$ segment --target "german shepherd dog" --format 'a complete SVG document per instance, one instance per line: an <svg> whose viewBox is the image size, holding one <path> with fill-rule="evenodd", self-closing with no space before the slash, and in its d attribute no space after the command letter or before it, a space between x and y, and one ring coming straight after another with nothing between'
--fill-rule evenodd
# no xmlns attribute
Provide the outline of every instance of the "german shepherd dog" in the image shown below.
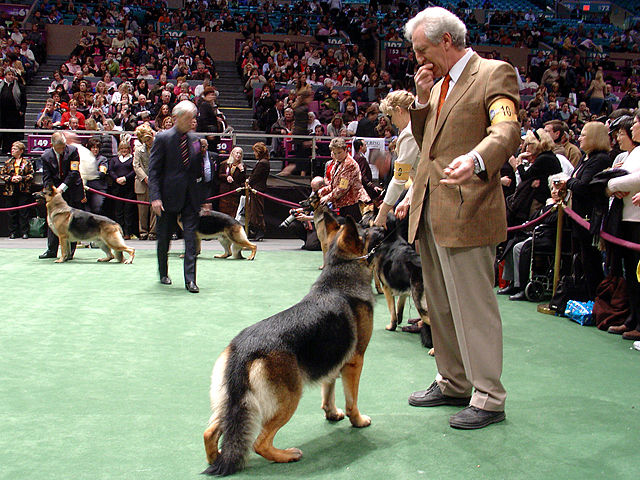
<svg viewBox="0 0 640 480"><path fill-rule="evenodd" d="M204 438L207 459L210 465L203 473L223 476L231 474L243 468L250 448L268 460L281 463L299 461L303 453L297 448L279 449L273 446L274 436L289 420L295 412L305 384L322 382L322 405L327 421L341 421L345 415L335 404L335 379L341 374L345 395L346 413L354 427L368 427L372 421L360 412L357 405L359 381L365 352L372 333L374 297L371 288L371 270L364 258L365 241L351 217L340 227L333 215L327 213L325 219L330 244L326 266L308 294L297 304L241 331L219 357L213 368L210 392L212 414ZM217 446L222 435L221 450Z"/></svg>
<svg viewBox="0 0 640 480"><path fill-rule="evenodd" d="M135 249L127 246L124 242L121 225L107 217L70 207L62 197L62 193L52 185L46 185L42 191L34 194L37 201L46 204L48 225L59 238L61 254L55 263L61 263L70 259L71 248L70 243L74 241L95 241L107 256L97 260L101 262L108 262L115 258L121 263L132 264L135 254ZM129 253L129 259L125 260L123 252Z"/></svg>
<svg viewBox="0 0 640 480"><path fill-rule="evenodd" d="M387 219L387 229L379 227L369 227L367 237L367 252L375 250L369 260L373 269L374 275L379 281L386 300L391 317L391 322L384 328L393 332L402 321L405 303L410 294L424 326L421 332L423 346L431 349L429 354L433 355L433 347L430 330L430 321L424 293L424 286L420 258L417 252L400 234L395 216L389 212ZM395 297L398 297L396 306Z"/></svg>
<svg viewBox="0 0 640 480"><path fill-rule="evenodd" d="M219 255L215 255L215 258L227 258L233 255L233 258L240 259L244 258L241 253L242 250L250 250L251 253L247 260L254 260L257 250L257 246L249 241L241 224L231 216L217 211L204 209L200 211L198 228L196 234L196 254L201 254L201 245L202 239L218 239L224 249L224 253ZM183 228L181 222L179 227Z"/></svg>

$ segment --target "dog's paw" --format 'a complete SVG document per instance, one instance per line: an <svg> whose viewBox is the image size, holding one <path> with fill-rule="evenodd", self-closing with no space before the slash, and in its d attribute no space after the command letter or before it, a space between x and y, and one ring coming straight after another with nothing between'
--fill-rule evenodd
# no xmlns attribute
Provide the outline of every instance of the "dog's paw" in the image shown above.
<svg viewBox="0 0 640 480"><path fill-rule="evenodd" d="M53 262L56 263L62 263L66 261L66 259L62 258L58 258Z"/></svg>
<svg viewBox="0 0 640 480"><path fill-rule="evenodd" d="M103 257L105 258L101 258L96 261L100 262L108 262L114 258L115 257Z"/></svg>
<svg viewBox="0 0 640 480"><path fill-rule="evenodd" d="M122 263L127 264L131 264L133 263L133 259L130 258L126 260Z"/></svg>
<svg viewBox="0 0 640 480"><path fill-rule="evenodd" d="M362 428L367 427L371 424L371 420L368 416L359 414L357 417L354 417L350 418L351 423L354 427L358 428Z"/></svg>
<svg viewBox="0 0 640 480"><path fill-rule="evenodd" d="M289 448L282 451L286 454L283 457L283 463L294 462L298 461L302 458L303 454L303 453L300 449L296 448Z"/></svg>
<svg viewBox="0 0 640 480"><path fill-rule="evenodd" d="M435 356L435 352L434 348L431 348L428 353L428 355L433 356Z"/></svg>
<svg viewBox="0 0 640 480"><path fill-rule="evenodd" d="M336 409L335 411L327 412L325 412L325 418L330 421L336 422L344 419L345 417L345 412L340 409Z"/></svg>
<svg viewBox="0 0 640 480"><path fill-rule="evenodd" d="M388 331L395 331L397 327L397 324L391 323L389 325L385 326L385 329Z"/></svg>

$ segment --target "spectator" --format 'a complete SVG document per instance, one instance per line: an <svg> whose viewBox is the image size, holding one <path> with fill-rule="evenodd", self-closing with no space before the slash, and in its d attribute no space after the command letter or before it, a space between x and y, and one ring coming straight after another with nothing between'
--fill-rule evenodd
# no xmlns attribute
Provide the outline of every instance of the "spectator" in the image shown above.
<svg viewBox="0 0 640 480"><path fill-rule="evenodd" d="M618 131L619 141L625 150L630 151L619 166L630 173L627 175L609 180L607 192L618 199L622 199L623 205L619 230L619 236L625 240L636 243L640 243L640 209L633 202L633 195L640 191L640 141L640 119L637 114L633 120L626 118ZM622 248L615 246L615 250L622 258L624 277L626 281L630 308L630 314L623 325L610 327L607 332L615 334L622 334L625 339L639 341L640 337L640 287L636 273L640 258L640 254L636 251L626 248Z"/></svg>
<svg viewBox="0 0 640 480"><path fill-rule="evenodd" d="M575 169L571 178L566 181L566 188L572 192L572 209L582 217L591 217L594 204L594 199L589 184L595 174L611 166L611 162L608 153L611 149L607 126L598 122L588 122L583 126L580 138L580 148L585 152L585 156L581 162ZM602 258L599 252L593 245L593 238L589 232L576 224L572 224L572 237L578 249L585 278L589 298L594 300L596 288L603 278Z"/></svg>
<svg viewBox="0 0 640 480"><path fill-rule="evenodd" d="M27 104L26 90L16 72L13 68L7 68L4 73L4 79L0 81L0 128L7 129L24 129L25 125L25 115ZM14 142L19 141L23 136L22 132L12 133L2 133L0 137L0 152L8 154L11 150Z"/></svg>
<svg viewBox="0 0 640 480"><path fill-rule="evenodd" d="M138 201L145 202L149 202L149 190L148 183L149 161L150 153L154 138L154 130L147 124L142 124L135 131L139 143L136 144L133 157L133 167L135 174L134 190ZM156 240L156 216L147 204L138 204L138 226L139 236L141 240Z"/></svg>
<svg viewBox="0 0 640 480"><path fill-rule="evenodd" d="M251 147L257 162L248 181L250 187L260 192L266 192L267 186L267 181L270 169L269 154L267 147L263 142L258 142ZM266 227L264 219L264 199L260 195L252 194L248 203L247 214L250 238L256 241L262 241L264 238Z"/></svg>
<svg viewBox="0 0 640 480"><path fill-rule="evenodd" d="M366 154L367 152L367 144L361 139L355 139L353 142L354 159L358 165L361 176L361 182L364 188L371 200L377 199L382 189L373 184L372 173Z"/></svg>
<svg viewBox="0 0 640 480"><path fill-rule="evenodd" d="M330 123L327 127L327 135L331 137L336 137L340 136L340 130L346 126L343 121L342 114L338 113L333 116L333 117Z"/></svg>
<svg viewBox="0 0 640 480"><path fill-rule="evenodd" d="M220 194L224 194L245 186L246 174L245 167L243 163L243 151L241 147L236 147L231 150L228 160L221 165L218 173ZM227 214L236 219L241 194L237 192L230 195L220 198L219 205L220 212Z"/></svg>
<svg viewBox="0 0 640 480"><path fill-rule="evenodd" d="M135 198L134 189L135 172L133 166L133 157L131 154L131 147L127 139L123 139L118 146L118 156L110 160L108 172L113 182L111 192L114 196L132 201ZM121 226L123 230L125 240L130 239L135 232L135 208L134 204L128 202L116 200L114 206L114 213L115 219Z"/></svg>
<svg viewBox="0 0 640 480"><path fill-rule="evenodd" d="M59 124L61 118L61 114L54 107L54 100L50 98L46 100L45 106L39 115L36 121L35 128L45 128L44 125L46 118L50 121L51 125L55 124Z"/></svg>
<svg viewBox="0 0 640 480"><path fill-rule="evenodd" d="M555 145L549 133L542 129L538 129L527 133L523 142L522 151L517 157L511 155L509 162L519 178L515 192L507 201L507 221L509 226L520 225L530 218L534 212L543 207L550 194L548 183L549 176L562 171L560 162L553 152Z"/></svg>
<svg viewBox="0 0 640 480"><path fill-rule="evenodd" d="M585 95L589 98L589 110L592 114L599 115L604 104L604 100L606 91L606 83L604 82L602 70L598 70L595 75L595 77L592 81Z"/></svg>
<svg viewBox="0 0 640 480"><path fill-rule="evenodd" d="M378 118L378 109L374 106L370 106L367 110L363 119L359 121L356 129L355 136L360 137L373 138L377 137L376 130L375 131L377 116Z"/></svg>
<svg viewBox="0 0 640 480"><path fill-rule="evenodd" d="M209 151L218 152L218 148L220 137L211 134L216 133L222 133L225 129L225 125L217 106L215 102L217 97L215 88L210 86L205 88L203 98L198 104L197 131L210 134L206 136Z"/></svg>
<svg viewBox="0 0 640 480"><path fill-rule="evenodd" d="M12 208L17 207L31 203L31 185L33 181L33 175L34 171L31 162L23 157L26 148L22 142L16 141L11 148L11 155L4 164L0 171L0 177L4 182L3 194L6 199L6 206ZM29 209L22 209L17 211L10 211L8 224L9 230L9 238L14 239L20 236L24 239L28 238L29 225L28 221L29 215Z"/></svg>
<svg viewBox="0 0 640 480"><path fill-rule="evenodd" d="M68 80L63 77L60 70L56 70L53 74L53 80L50 86L47 90L48 93L52 93L58 85L62 85L66 92L69 90L69 84Z"/></svg>

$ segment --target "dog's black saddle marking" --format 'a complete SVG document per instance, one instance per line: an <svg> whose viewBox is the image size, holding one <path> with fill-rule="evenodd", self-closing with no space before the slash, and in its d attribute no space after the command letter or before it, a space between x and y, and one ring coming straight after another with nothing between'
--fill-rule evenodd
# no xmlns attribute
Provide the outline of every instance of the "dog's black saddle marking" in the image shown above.
<svg viewBox="0 0 640 480"><path fill-rule="evenodd" d="M99 231L100 225L104 223L115 224L116 222L109 218L104 216L93 214L77 209L71 209L71 213L72 213L69 226L69 231L80 233Z"/></svg>
<svg viewBox="0 0 640 480"><path fill-rule="evenodd" d="M222 231L228 227L239 224L237 221L228 215L213 211L208 213L205 215L201 215L199 221L199 226L198 231L204 235L213 235Z"/></svg>

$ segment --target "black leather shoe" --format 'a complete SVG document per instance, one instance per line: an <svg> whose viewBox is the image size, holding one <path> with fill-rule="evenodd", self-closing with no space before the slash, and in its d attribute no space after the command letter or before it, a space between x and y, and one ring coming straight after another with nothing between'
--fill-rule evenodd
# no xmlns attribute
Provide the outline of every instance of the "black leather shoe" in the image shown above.
<svg viewBox="0 0 640 480"><path fill-rule="evenodd" d="M511 286L511 285L504 288L498 290L497 293L499 295L512 295L517 293L521 290L520 289L519 287Z"/></svg>
<svg viewBox="0 0 640 480"><path fill-rule="evenodd" d="M509 300L514 301L523 301L527 300L526 296L524 291L519 291L518 293L509 296Z"/></svg>
<svg viewBox="0 0 640 480"><path fill-rule="evenodd" d="M185 288L191 293L199 293L199 289L195 282L189 282L185 284Z"/></svg>
<svg viewBox="0 0 640 480"><path fill-rule="evenodd" d="M471 397L453 397L445 395L442 392L436 381L434 381L427 390L415 392L409 396L409 404L413 406L425 407L429 407L445 405L458 406L468 405Z"/></svg>
<svg viewBox="0 0 640 480"><path fill-rule="evenodd" d="M170 277L166 276L162 276L160 279L160 283L164 285L171 285L172 283Z"/></svg>
<svg viewBox="0 0 640 480"><path fill-rule="evenodd" d="M450 417L450 425L452 428L463 429L476 429L483 428L491 424L503 421L506 417L504 411L487 411L473 406L469 406Z"/></svg>
<svg viewBox="0 0 640 480"><path fill-rule="evenodd" d="M23 234L22 237L22 239L27 239L29 238L28 234Z"/></svg>
<svg viewBox="0 0 640 480"><path fill-rule="evenodd" d="M15 239L17 238L16 234L13 234L13 233L9 235L9 239Z"/></svg>
<svg viewBox="0 0 640 480"><path fill-rule="evenodd" d="M57 258L57 254L48 250L43 253L44 254L39 255L38 259L46 259L53 258Z"/></svg>

